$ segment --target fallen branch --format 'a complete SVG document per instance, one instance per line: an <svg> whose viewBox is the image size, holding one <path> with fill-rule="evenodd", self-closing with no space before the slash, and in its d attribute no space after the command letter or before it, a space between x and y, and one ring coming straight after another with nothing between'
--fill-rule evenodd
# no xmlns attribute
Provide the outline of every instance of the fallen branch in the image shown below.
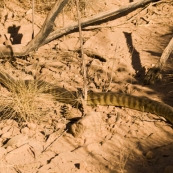
<svg viewBox="0 0 173 173"><path fill-rule="evenodd" d="M92 16L84 19L81 19L81 26L87 26L93 24L97 22L102 22L110 20L113 20L122 16L126 15L132 11L140 7L142 7L146 5L151 2L153 2L156 0L138 0L140 1L130 3L126 5L121 6L119 9L115 9L109 10L105 12L102 12L98 14ZM46 40L45 39L44 44L49 43L51 41L75 30L78 29L78 22L75 22L70 25L66 27L55 31L51 33L50 34Z"/></svg>
<svg viewBox="0 0 173 173"><path fill-rule="evenodd" d="M38 47L40 47L43 43L43 42L47 37L50 33L52 31L54 22L57 16L61 11L65 5L68 1L69 0L60 0L56 2L54 6L51 10L46 19L41 30L31 42L26 46L25 53L26 54L30 52L38 49Z"/></svg>
<svg viewBox="0 0 173 173"><path fill-rule="evenodd" d="M43 42L47 37L50 33L52 31L54 22L57 16L61 11L65 5L66 3L67 5L68 0L58 0L55 4L53 8L52 8L45 21L41 30L40 31L33 40L31 40L27 46L19 46L19 48L17 48L13 46L3 46L3 44L0 48L0 56L19 56L23 56L28 54L33 51L37 50L42 44L43 46Z"/></svg>
<svg viewBox="0 0 173 173"><path fill-rule="evenodd" d="M9 50L9 47L5 46L0 48L0 55L1 57L6 56L23 56L28 54L32 51L36 50L41 46L50 42L57 38L61 37L61 36L69 33L78 29L78 22L75 22L68 26L64 28L55 31L51 33L54 21L56 17L60 12L68 1L69 0L58 0L52 9L47 17L41 30L31 42L26 46L21 48L21 52L15 52L17 51L11 46ZM109 20L113 20L122 16L126 15L132 11L140 7L142 7L148 4L149 3L157 1L155 0L138 0L140 1L130 3L126 5L124 5L118 9L109 10L90 17L89 18L81 19L81 26L87 26L93 24L97 22L104 22ZM11 50L10 54L9 51L10 49L12 49Z"/></svg>

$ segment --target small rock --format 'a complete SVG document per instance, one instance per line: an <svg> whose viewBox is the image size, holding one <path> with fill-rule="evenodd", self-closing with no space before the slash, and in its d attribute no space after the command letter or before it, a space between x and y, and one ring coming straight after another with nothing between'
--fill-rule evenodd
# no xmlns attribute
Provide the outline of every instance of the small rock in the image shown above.
<svg viewBox="0 0 173 173"><path fill-rule="evenodd" d="M38 65L35 64L31 64L33 65L29 65L25 67L25 72L29 74L31 74L35 76L37 74L37 70L38 71L42 68L40 67L35 67Z"/></svg>
<svg viewBox="0 0 173 173"><path fill-rule="evenodd" d="M29 9L26 13L26 15L31 14L32 14L32 9Z"/></svg>
<svg viewBox="0 0 173 173"><path fill-rule="evenodd" d="M42 133L38 132L34 132L34 136L37 141L45 141L45 137Z"/></svg>
<svg viewBox="0 0 173 173"><path fill-rule="evenodd" d="M18 145L19 146L27 142L28 137L26 135L20 134L18 135L17 135L11 138L4 146L5 147L11 146L11 147L15 145Z"/></svg>
<svg viewBox="0 0 173 173"><path fill-rule="evenodd" d="M28 142L29 145L32 146L33 151L34 151L36 159L39 155L40 155L44 148L41 142L38 141L33 139L30 139Z"/></svg>
<svg viewBox="0 0 173 173"><path fill-rule="evenodd" d="M6 156L6 161L11 165L17 165L19 164L24 165L34 163L35 159L34 156L34 152L32 155L32 151L30 146L26 144L24 145L23 145L15 149L11 150L10 151ZM7 147L10 148L10 147L11 146Z"/></svg>
<svg viewBox="0 0 173 173"><path fill-rule="evenodd" d="M107 119L107 122L109 125L115 123L116 121L116 116L111 116L111 117Z"/></svg>
<svg viewBox="0 0 173 173"><path fill-rule="evenodd" d="M56 126L57 129L65 129L65 125L66 127L65 123L58 123Z"/></svg>
<svg viewBox="0 0 173 173"><path fill-rule="evenodd" d="M46 75L49 74L50 74L50 70L46 68L42 68L41 71L41 73Z"/></svg>
<svg viewBox="0 0 173 173"><path fill-rule="evenodd" d="M21 133L26 134L28 134L30 130L29 129L28 127L25 127L21 129Z"/></svg>
<svg viewBox="0 0 173 173"><path fill-rule="evenodd" d="M146 155L146 158L149 159L153 159L154 157L154 153L152 151L148 151Z"/></svg>
<svg viewBox="0 0 173 173"><path fill-rule="evenodd" d="M101 134L101 129L102 123L103 123L101 114L97 112L92 112L90 113L86 116L78 121L72 125L69 131L73 136L77 137L81 137L83 135L86 137L94 137L94 136L99 134L100 132Z"/></svg>
<svg viewBox="0 0 173 173"><path fill-rule="evenodd" d="M26 75L23 80L29 80L27 81L31 80L34 80L34 77L31 75Z"/></svg>
<svg viewBox="0 0 173 173"><path fill-rule="evenodd" d="M88 166L87 162L84 161L80 163L80 167L81 171L83 168L85 170Z"/></svg>
<svg viewBox="0 0 173 173"><path fill-rule="evenodd" d="M11 12L8 12L7 16L7 20L9 20L13 18L14 16L13 12L9 11Z"/></svg>
<svg viewBox="0 0 173 173"><path fill-rule="evenodd" d="M4 63L4 66L5 70L13 69L12 68L12 67L11 63L7 61L7 62Z"/></svg>
<svg viewBox="0 0 173 173"><path fill-rule="evenodd" d="M30 130L35 130L37 127L37 125L33 123L28 123L27 125Z"/></svg>
<svg viewBox="0 0 173 173"><path fill-rule="evenodd" d="M18 126L18 123L14 120L10 119L6 121L6 124L10 126Z"/></svg>
<svg viewBox="0 0 173 173"><path fill-rule="evenodd" d="M1 137L3 139L11 138L11 134L12 136L11 132L5 132L7 133L3 133Z"/></svg>

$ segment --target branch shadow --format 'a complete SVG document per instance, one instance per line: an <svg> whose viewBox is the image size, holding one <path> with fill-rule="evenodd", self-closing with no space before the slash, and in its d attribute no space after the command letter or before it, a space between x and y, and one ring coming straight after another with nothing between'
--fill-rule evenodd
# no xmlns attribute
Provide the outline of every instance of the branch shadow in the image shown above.
<svg viewBox="0 0 173 173"><path fill-rule="evenodd" d="M139 82L139 79L144 77L145 75L145 68L143 67L142 66L139 53L135 48L133 44L132 37L132 33L124 32L125 37L128 47L130 53L131 51L132 65L133 69L134 69L136 74L135 77Z"/></svg>

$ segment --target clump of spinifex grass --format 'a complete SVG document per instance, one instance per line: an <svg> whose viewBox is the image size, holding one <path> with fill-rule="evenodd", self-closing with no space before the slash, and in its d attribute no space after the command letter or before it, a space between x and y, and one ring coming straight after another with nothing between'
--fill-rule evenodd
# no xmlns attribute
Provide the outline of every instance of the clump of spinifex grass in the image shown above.
<svg viewBox="0 0 173 173"><path fill-rule="evenodd" d="M43 97L41 97L45 90L49 88L50 86L46 83L40 80L34 80L26 81L18 79L19 80L15 80L7 74L1 71L0 72L0 83L9 91L3 92L4 88L1 88L0 95L0 114L1 114L0 118L3 119L16 119L19 121L31 121L38 120L40 119L42 114L39 106L42 104Z"/></svg>
<svg viewBox="0 0 173 173"><path fill-rule="evenodd" d="M105 3L101 1L97 0L87 1L89 0L78 0L79 7L78 7L81 14L81 18L89 17L90 16L104 10L105 6ZM78 18L76 12L76 0L69 0L67 4L66 5L63 10L63 14L67 15L70 19L75 20L79 19Z"/></svg>
<svg viewBox="0 0 173 173"><path fill-rule="evenodd" d="M97 0L88 1L86 0L79 0L79 7L83 17L87 15L87 13L89 13L93 11L96 11L98 7L98 6L99 4L100 6L100 7L104 5L104 3ZM51 10L51 9L56 2L56 0L36 0L35 3L35 7L37 12L44 12L44 13ZM75 0L69 0L67 4L64 9L64 12L67 13L71 12L71 10L75 11L74 6L75 8L76 4ZM26 1L21 2L26 6L30 7L30 4ZM96 9L92 8L94 7L97 7ZM74 16L74 13L73 14Z"/></svg>

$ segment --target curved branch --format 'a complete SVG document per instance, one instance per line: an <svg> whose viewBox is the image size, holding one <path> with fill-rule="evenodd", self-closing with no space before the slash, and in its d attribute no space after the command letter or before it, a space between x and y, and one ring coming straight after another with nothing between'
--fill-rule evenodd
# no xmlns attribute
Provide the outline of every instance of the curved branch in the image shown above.
<svg viewBox="0 0 173 173"><path fill-rule="evenodd" d="M142 7L148 4L149 3L156 1L157 0L138 0L140 1L130 3L126 5L121 6L119 9L115 9L109 10L105 12L102 12L98 14L92 16L84 19L81 19L81 25L82 27L90 25L95 23L98 22L112 20L113 18L113 20L122 16L128 15L126 14L129 13L134 10L140 7ZM66 27L55 31L51 33L50 34L48 37L44 42L44 44L48 43L53 40L77 29L78 29L78 22L75 22L70 25Z"/></svg>
<svg viewBox="0 0 173 173"><path fill-rule="evenodd" d="M3 46L2 44L0 47L0 56L4 57L5 56L23 56L28 54L29 52L37 50L43 43L44 39L45 40L52 30L54 22L57 16L61 11L66 4L67 4L68 0L58 0L55 4L54 6L49 13L44 23L42 28L38 34L36 35L34 39L29 42L27 46L17 45L14 46L14 45Z"/></svg>
<svg viewBox="0 0 173 173"><path fill-rule="evenodd" d="M52 9L47 17L41 30L36 36L27 46L23 46L23 48L20 44L17 50L12 46L4 46L0 46L0 55L1 57L8 56L23 56L28 54L29 52L37 50L40 46L48 43L53 40L77 29L78 29L78 22L75 22L68 26L64 28L58 30L51 33L54 21L56 17L60 12L68 1L69 0L58 0ZM132 11L140 7L142 7L148 4L149 3L156 1L157 0L138 0L140 1L130 3L126 5L121 6L119 9L108 10L108 11L97 14L90 17L89 18L81 19L81 26L87 26L93 24L97 22L102 22L115 19L126 15ZM20 49L21 46L21 51Z"/></svg>
<svg viewBox="0 0 173 173"><path fill-rule="evenodd" d="M173 38L172 38L167 46L164 50L159 60L155 66L149 69L144 79L144 83L147 84L152 84L161 79L162 78L161 71L163 67L168 59L170 55L173 50Z"/></svg>

